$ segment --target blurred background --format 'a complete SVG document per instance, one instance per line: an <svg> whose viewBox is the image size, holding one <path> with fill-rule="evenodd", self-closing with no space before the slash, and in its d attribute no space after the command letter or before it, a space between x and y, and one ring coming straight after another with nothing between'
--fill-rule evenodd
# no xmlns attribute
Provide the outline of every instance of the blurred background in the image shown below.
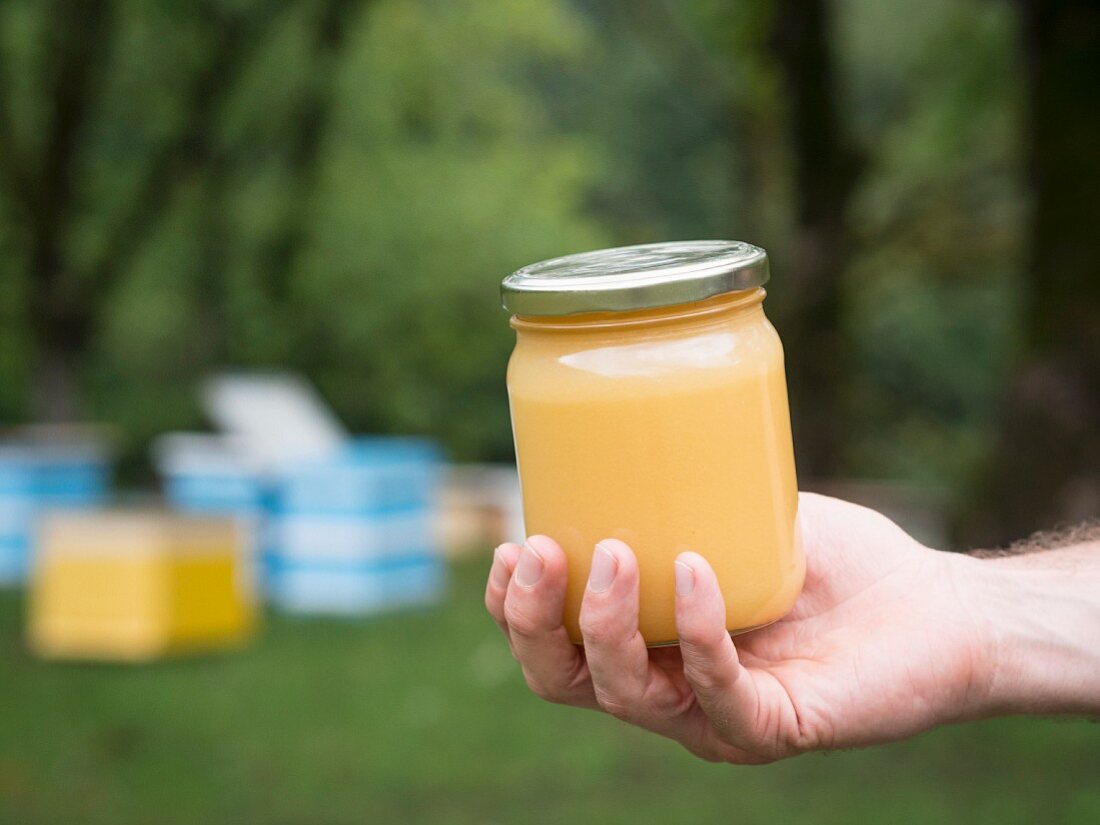
<svg viewBox="0 0 1100 825"><path fill-rule="evenodd" d="M700 764L675 748L592 715L544 705L531 698L479 600L491 542L512 529L511 439L503 374L513 338L496 296L501 277L540 258L603 246L686 238L737 238L767 247L774 267L767 309L785 342L801 484L875 504L939 547L999 546L1041 529L1100 516L1100 11L1086 0L365 0L8 0L0 5L0 424L10 429L12 491L61 430L38 430L29 449L26 424L95 423L114 484L95 474L86 504L111 496L188 504L150 452L165 432L219 429L199 386L212 373L289 371L309 378L341 431L373 436L347 459L365 479L411 444L448 500L447 586L434 577L417 611L341 619L276 608L250 646L235 652L130 665L40 663L23 640L33 601L19 585L0 593L0 822L350 822L675 821L956 822L1100 822L1100 739L1094 726L1015 719L945 730L896 746L745 771ZM240 456L218 441L215 466ZM245 490L264 513L269 489Z"/></svg>

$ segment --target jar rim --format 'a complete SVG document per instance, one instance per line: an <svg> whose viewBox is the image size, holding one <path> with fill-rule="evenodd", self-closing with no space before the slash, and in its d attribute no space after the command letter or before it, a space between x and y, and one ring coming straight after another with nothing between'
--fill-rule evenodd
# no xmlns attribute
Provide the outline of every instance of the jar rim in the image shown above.
<svg viewBox="0 0 1100 825"><path fill-rule="evenodd" d="M768 257L765 250L744 242L724 240L702 240L654 243L603 249L557 257L522 267L505 278L501 285L502 306L517 316L565 316L582 313L631 311L698 302L717 295L763 286L769 279Z"/></svg>
<svg viewBox="0 0 1100 825"><path fill-rule="evenodd" d="M620 312L600 312L553 316L513 315L509 323L516 331L559 333L599 333L627 328L667 326L671 324L703 322L713 316L741 312L761 305L767 293L763 286L726 294L718 295L696 302Z"/></svg>

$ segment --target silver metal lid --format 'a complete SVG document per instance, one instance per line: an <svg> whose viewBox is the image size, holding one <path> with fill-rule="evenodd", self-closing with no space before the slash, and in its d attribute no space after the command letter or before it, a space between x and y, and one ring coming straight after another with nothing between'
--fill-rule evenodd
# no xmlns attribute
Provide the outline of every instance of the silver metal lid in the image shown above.
<svg viewBox="0 0 1100 825"><path fill-rule="evenodd" d="M636 310L694 302L725 293L759 287L769 279L768 256L763 249L738 241L707 240L656 243L599 250L550 259L523 267L502 280L501 293L504 308L517 315L567 315L587 312Z"/></svg>

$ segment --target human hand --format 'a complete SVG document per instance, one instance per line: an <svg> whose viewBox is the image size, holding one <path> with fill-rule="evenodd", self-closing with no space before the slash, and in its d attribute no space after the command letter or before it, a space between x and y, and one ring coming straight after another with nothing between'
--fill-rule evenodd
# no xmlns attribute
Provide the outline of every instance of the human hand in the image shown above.
<svg viewBox="0 0 1100 825"><path fill-rule="evenodd" d="M974 559L924 548L881 514L848 502L802 493L798 510L808 564L804 591L791 612L776 624L732 639L725 629L725 607L712 569L698 553L683 553L676 561L676 615L680 647L647 649L638 631L638 567L632 551L622 542L608 539L597 546L580 616L584 648L571 644L561 621L566 579L565 553L550 537L534 536L522 547L508 543L497 549L486 590L486 607L505 634L532 691L549 701L599 710L682 743L692 753L712 761L761 764L804 752L866 745L903 738L944 722L984 715L992 709L990 668L984 651L992 635L982 611L975 608Z"/></svg>

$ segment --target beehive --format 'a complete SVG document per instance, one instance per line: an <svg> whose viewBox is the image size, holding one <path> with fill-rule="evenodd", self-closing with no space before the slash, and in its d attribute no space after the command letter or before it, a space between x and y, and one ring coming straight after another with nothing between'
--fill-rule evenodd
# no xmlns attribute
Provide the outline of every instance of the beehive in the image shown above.
<svg viewBox="0 0 1100 825"><path fill-rule="evenodd" d="M29 602L28 633L33 650L44 657L145 661L175 652L208 650L237 644L249 635L256 621L252 584L249 580L246 543L241 525L235 519L174 515L157 512L104 511L55 513L44 518L39 526Z"/></svg>
<svg viewBox="0 0 1100 825"><path fill-rule="evenodd" d="M165 502L174 510L193 515L214 516L235 516L246 531L247 540L254 549L252 556L252 573L261 593L266 575L265 569L270 553L266 516L272 485L252 463L238 441L228 436L200 433L173 432L164 434L156 439L153 445L154 463L162 479Z"/></svg>
<svg viewBox="0 0 1100 825"><path fill-rule="evenodd" d="M438 553L433 518L441 464L438 448L430 441L412 438L370 438L356 440L331 459L299 463L284 470L279 480L278 499L271 523L273 552L267 591L272 602L283 609L296 612L362 614L436 602L443 596L445 569Z"/></svg>
<svg viewBox="0 0 1100 825"><path fill-rule="evenodd" d="M25 581L29 567L32 532L35 521L46 510L59 507L69 509L101 506L108 494L110 483L108 452L103 435L93 427L60 426L54 427L37 426L22 428L5 434L0 441L0 585L18 585Z"/></svg>

